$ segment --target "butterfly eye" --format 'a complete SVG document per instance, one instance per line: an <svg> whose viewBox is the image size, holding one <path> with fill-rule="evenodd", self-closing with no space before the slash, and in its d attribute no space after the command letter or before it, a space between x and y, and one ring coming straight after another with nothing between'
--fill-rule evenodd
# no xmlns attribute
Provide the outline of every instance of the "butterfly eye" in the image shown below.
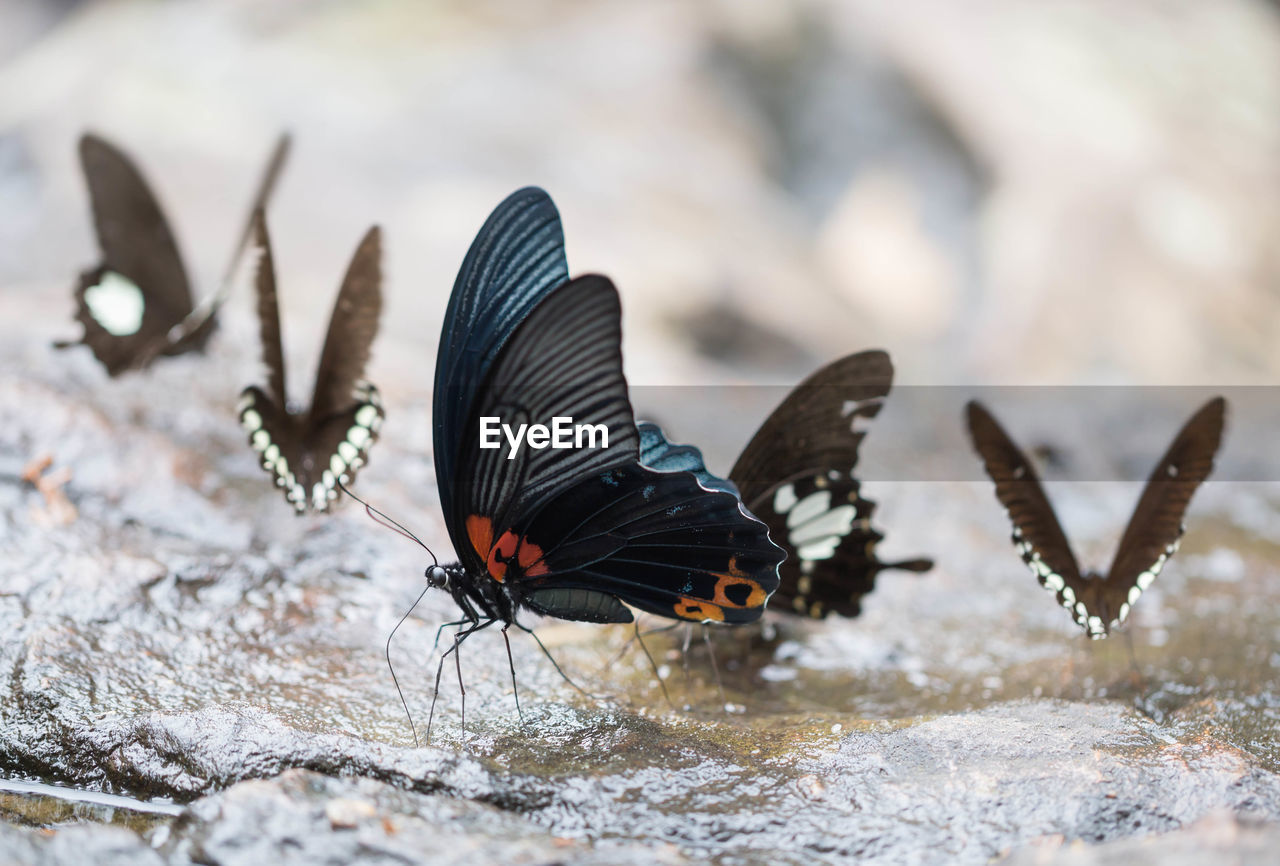
<svg viewBox="0 0 1280 866"><path fill-rule="evenodd" d="M429 586L435 588L448 588L449 576L447 571L443 568L439 566L432 566L426 570L425 574Z"/></svg>

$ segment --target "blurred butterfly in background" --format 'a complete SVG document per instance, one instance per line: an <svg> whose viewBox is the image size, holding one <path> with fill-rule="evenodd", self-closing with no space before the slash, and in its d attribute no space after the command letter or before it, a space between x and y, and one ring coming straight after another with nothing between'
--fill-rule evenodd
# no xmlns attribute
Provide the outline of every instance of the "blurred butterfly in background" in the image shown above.
<svg viewBox="0 0 1280 866"><path fill-rule="evenodd" d="M1111 628L1124 624L1133 606L1177 549L1184 529L1182 521L1192 495L1211 472L1222 435L1227 404L1221 396L1208 401L1184 425L1148 479L1107 575L1092 570L1082 574L1063 530L1030 462L986 409L975 401L966 406L969 433L1012 523L1014 544L1043 587L1051 591L1092 639L1106 638Z"/></svg>
<svg viewBox="0 0 1280 866"><path fill-rule="evenodd" d="M148 366L159 355L171 356L202 349L215 328L215 313L225 298L249 237L250 227L247 223L236 245L226 274L218 288L197 308L193 301L189 279L167 218L138 169L122 151L98 136L87 134L80 139L79 154L90 195L94 226L102 256L101 263L81 274L74 292L77 305L76 318L85 330L80 340L54 343L57 348L86 344L111 376ZM269 199L287 157L290 139L281 135L272 153L250 207L250 214Z"/></svg>
<svg viewBox="0 0 1280 866"><path fill-rule="evenodd" d="M923 573L934 565L928 558L886 563L876 558L875 547L884 537L869 522L876 503L863 497L853 472L865 431L861 426L878 414L892 386L893 368L886 352L875 350L849 355L818 370L794 388L754 435L725 480L709 473L696 446L670 444L657 425L641 423L642 463L656 469L694 471L706 487L734 492L751 513L768 525L772 539L786 550L787 558L780 568L780 584L769 609L819 619L832 613L855 618L861 611L861 598L873 590L878 573L891 568Z"/></svg>
<svg viewBox="0 0 1280 866"><path fill-rule="evenodd" d="M767 526L745 512L734 495L706 489L688 472L658 472L641 464L639 438L622 368L620 301L610 280L595 275L568 280L560 218L549 196L538 188L515 192L494 211L473 242L455 284L446 315L437 362L434 399L435 463L445 521L461 563L428 569L429 584L449 591L468 622L455 641L500 619L509 628L521 609L562 619L591 622L633 622L632 609L694 622L741 623L758 619L777 584L777 567L784 553L769 541ZM480 418L497 417L506 424L551 424L555 417L572 418L574 425L604 425L609 435L583 448L480 448Z"/></svg>
<svg viewBox="0 0 1280 866"><path fill-rule="evenodd" d="M381 248L379 228L373 227L363 236L344 277L330 319L317 370L310 406L306 410L290 409L286 397L286 380L273 255L264 216L259 209L253 218L253 235L261 251L255 281L263 360L268 375L266 388L248 387L242 392L238 415L249 436L249 443L298 515L309 509L323 513L337 496L339 483L347 486L366 462L385 415L376 388L362 378L378 327L381 308Z"/></svg>

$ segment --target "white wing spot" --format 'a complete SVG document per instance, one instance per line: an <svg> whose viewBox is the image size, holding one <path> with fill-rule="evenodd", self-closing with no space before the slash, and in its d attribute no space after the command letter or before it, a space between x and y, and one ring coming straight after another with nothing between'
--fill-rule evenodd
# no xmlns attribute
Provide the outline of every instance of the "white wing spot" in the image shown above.
<svg viewBox="0 0 1280 866"><path fill-rule="evenodd" d="M825 512L798 526L790 533L789 540L796 547L830 536L837 536L837 542L852 531L856 509L850 505L843 505Z"/></svg>
<svg viewBox="0 0 1280 866"><path fill-rule="evenodd" d="M782 486L776 491L773 504L775 512L781 515L785 514L798 502L793 484L787 484Z"/></svg>
<svg viewBox="0 0 1280 866"><path fill-rule="evenodd" d="M787 528L793 528L829 510L830 506L831 494L829 490L822 490L807 496L793 507L787 515Z"/></svg>
<svg viewBox="0 0 1280 866"><path fill-rule="evenodd" d="M86 289L83 294L83 299L93 319L105 330L113 336L122 337L137 333L141 327L145 306L145 300L139 287L129 279L113 271L106 271L99 283Z"/></svg>

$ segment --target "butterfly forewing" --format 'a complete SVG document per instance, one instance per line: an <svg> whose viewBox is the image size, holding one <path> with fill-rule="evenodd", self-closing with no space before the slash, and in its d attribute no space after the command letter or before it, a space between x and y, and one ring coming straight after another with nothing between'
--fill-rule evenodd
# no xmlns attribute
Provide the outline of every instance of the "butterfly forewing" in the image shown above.
<svg viewBox="0 0 1280 866"><path fill-rule="evenodd" d="M771 414L744 449L729 475L749 506L783 481L824 473L832 469L848 473L857 463L859 446L865 433L858 426L877 414L892 385L893 369L888 354L878 349L847 356L821 369L797 385Z"/></svg>
<svg viewBox="0 0 1280 866"><path fill-rule="evenodd" d="M170 329L193 311L188 277L167 219L140 172L125 154L96 135L84 135L79 144L80 159L90 195L94 226L102 256L101 265L83 274L76 289L77 318L85 327L84 341L113 376L134 365L136 355L149 344L163 341Z"/></svg>
<svg viewBox="0 0 1280 866"><path fill-rule="evenodd" d="M1182 521L1192 495L1212 471L1214 458L1221 444L1226 405L1223 397L1217 397L1203 405L1183 426L1150 476L1123 536L1105 582L1106 611L1100 614L1113 622L1123 622L1131 606L1156 577L1169 557L1176 551L1183 529Z"/></svg>
<svg viewBox="0 0 1280 866"><path fill-rule="evenodd" d="M562 228L555 205L543 190L530 187L514 192L493 211L471 245L456 280L445 317L438 352L433 399L434 457L445 514L453 513L453 479L463 436L472 432L466 427L477 391L506 340L544 296L569 279Z"/></svg>

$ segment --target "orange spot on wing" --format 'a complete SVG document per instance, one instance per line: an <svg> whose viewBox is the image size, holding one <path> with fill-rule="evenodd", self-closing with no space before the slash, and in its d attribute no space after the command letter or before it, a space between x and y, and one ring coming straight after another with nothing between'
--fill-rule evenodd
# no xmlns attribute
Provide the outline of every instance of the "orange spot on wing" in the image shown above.
<svg viewBox="0 0 1280 866"><path fill-rule="evenodd" d="M541 547L522 537L517 559L526 576L535 576L548 573L549 569L546 564L542 562L543 551Z"/></svg>
<svg viewBox="0 0 1280 866"><path fill-rule="evenodd" d="M716 575L718 579L714 589L713 600L715 604L725 607L740 609L748 609L762 606L768 596L758 582L744 577L739 577L731 573ZM735 601L729 598L728 590L733 587L747 587L747 593L744 601Z"/></svg>
<svg viewBox="0 0 1280 866"><path fill-rule="evenodd" d="M696 621L707 621L724 622L724 612L718 605L684 596L680 596L679 600L674 606L674 611L677 617L684 619Z"/></svg>

